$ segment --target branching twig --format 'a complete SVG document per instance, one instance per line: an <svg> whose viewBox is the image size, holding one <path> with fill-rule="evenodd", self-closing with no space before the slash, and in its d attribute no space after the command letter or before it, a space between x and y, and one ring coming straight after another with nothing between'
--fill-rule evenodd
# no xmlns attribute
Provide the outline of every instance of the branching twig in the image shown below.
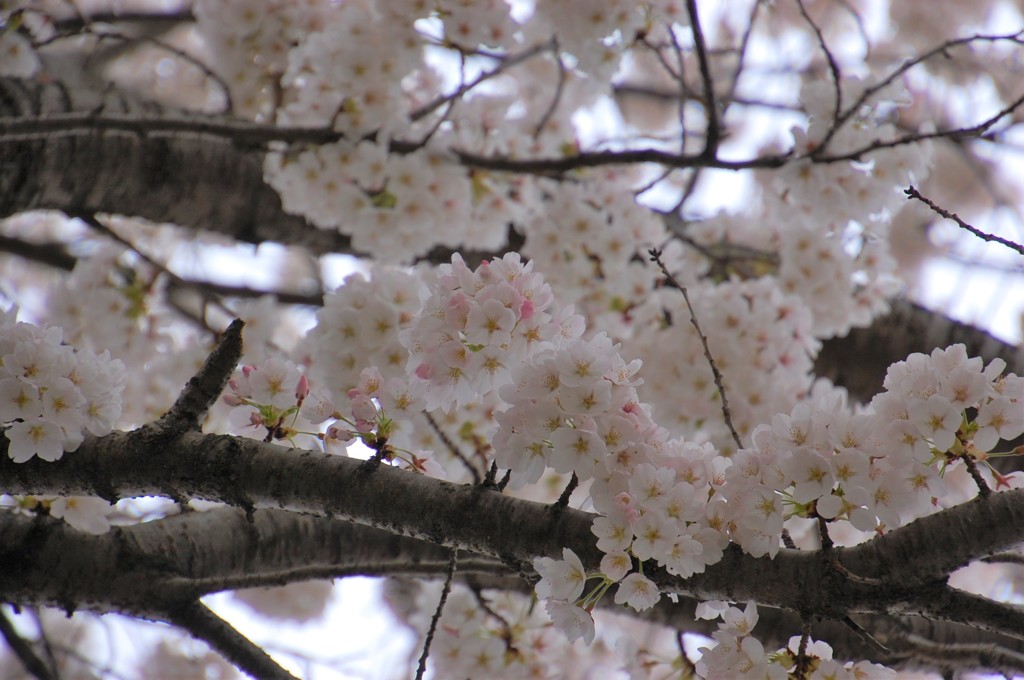
<svg viewBox="0 0 1024 680"><path fill-rule="evenodd" d="M878 150L895 148L933 139L942 139L957 140L967 138L979 138L984 134L997 122L1004 117L1012 113L1024 103L1024 94L1005 107L986 119L972 126L960 128L946 129L929 132L909 134L890 140L877 140L852 151L834 155L829 155L822 153L825 147L819 146L808 154L797 159L807 158L814 163L831 163L851 161L862 161L866 155Z"/></svg>
<svg viewBox="0 0 1024 680"><path fill-rule="evenodd" d="M8 253L24 259L33 261L70 272L78 260L66 250L66 244L59 242L35 243L12 237L0 235L0 252Z"/></svg>
<svg viewBox="0 0 1024 680"><path fill-rule="evenodd" d="M536 124L533 131L533 137L535 140L539 138L543 130L554 114L561 101L566 80L566 70L561 58L557 41L553 39L553 58L557 67L558 78L553 95L548 107L542 115Z"/></svg>
<svg viewBox="0 0 1024 680"><path fill-rule="evenodd" d="M681 291L689 311L691 322L695 329L702 344L705 356L713 373L715 383L722 401L722 410L724 419L734 441L739 449L744 447L733 423L722 376L715 362L710 350L707 338L702 331L689 298L687 289L679 283L668 270L661 258L661 251L655 247L648 251L651 258L659 267L670 283Z"/></svg>
<svg viewBox="0 0 1024 680"><path fill-rule="evenodd" d="M969 232L984 241L998 243L1014 250L1024 256L1024 246L1004 238L983 232L965 221L956 214L945 210L923 195L912 184L903 192L910 198L922 202L934 212L942 217L953 221L961 228Z"/></svg>
<svg viewBox="0 0 1024 680"><path fill-rule="evenodd" d="M428 423L452 455L462 463L470 473L473 479L473 483L479 485L482 480L479 472L472 463L465 456L443 430L429 412L424 411L423 414Z"/></svg>
<svg viewBox="0 0 1024 680"><path fill-rule="evenodd" d="M492 70L482 73L470 82L461 84L455 91L441 96L411 112L409 116L412 121L418 121L449 102L459 98L487 80L499 75L510 68L523 62L541 53L552 49L552 40L536 45L517 54L508 56L502 59L500 64Z"/></svg>
<svg viewBox="0 0 1024 680"><path fill-rule="evenodd" d="M422 652L419 660L415 678L421 680L426 668L426 663L434 634L448 596L450 591L456 568L457 560L457 552L453 549L452 551L446 578L437 606L431 620L430 625L425 638Z"/></svg>
<svg viewBox="0 0 1024 680"><path fill-rule="evenodd" d="M826 58L833 83L834 93L834 102L832 120L828 130L825 136L817 147L824 149L835 135L842 123L840 116L842 112L842 98L841 71L837 62L826 42L823 33L808 13L804 4L803 0L796 0L800 13L815 34L819 46Z"/></svg>
<svg viewBox="0 0 1024 680"><path fill-rule="evenodd" d="M1020 44L1024 31L1018 31L1010 34L994 35L985 35L979 34L946 41L932 49L907 61L877 83L863 90L860 95L835 121L835 127L839 128L855 115L870 98L890 85L910 69L931 59L936 56L947 55L948 50L954 47L970 44L976 42L999 42L1008 41Z"/></svg>
<svg viewBox="0 0 1024 680"><path fill-rule="evenodd" d="M977 486L981 497L985 497L993 492L982 476L973 457L967 454L960 455L971 477Z"/></svg>

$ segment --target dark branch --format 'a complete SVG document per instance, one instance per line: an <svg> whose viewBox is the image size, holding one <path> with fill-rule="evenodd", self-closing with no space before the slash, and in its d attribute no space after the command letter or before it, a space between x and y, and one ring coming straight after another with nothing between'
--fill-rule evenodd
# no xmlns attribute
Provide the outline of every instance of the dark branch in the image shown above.
<svg viewBox="0 0 1024 680"><path fill-rule="evenodd" d="M201 603L196 603L169 613L167 621L187 631L194 637L205 642L229 661L255 678L271 680L298 680L278 664L260 646L253 643Z"/></svg>
<svg viewBox="0 0 1024 680"><path fill-rule="evenodd" d="M222 334L217 344L197 374L191 378L168 412L158 421L157 426L171 430L176 430L182 427L198 430L200 422L221 393L235 369L242 354L242 329L245 323L239 319L235 319Z"/></svg>
<svg viewBox="0 0 1024 680"><path fill-rule="evenodd" d="M55 680L56 677L40 656L36 653L31 644L18 633L4 610L0 607L0 634L25 669L38 680Z"/></svg>
<svg viewBox="0 0 1024 680"><path fill-rule="evenodd" d="M957 215L942 208L920 193L913 185L903 191L908 197L922 202L934 212L942 217L953 221L960 227L984 241L998 243L1014 250L1024 256L1024 246L1004 238L986 233L969 224Z"/></svg>

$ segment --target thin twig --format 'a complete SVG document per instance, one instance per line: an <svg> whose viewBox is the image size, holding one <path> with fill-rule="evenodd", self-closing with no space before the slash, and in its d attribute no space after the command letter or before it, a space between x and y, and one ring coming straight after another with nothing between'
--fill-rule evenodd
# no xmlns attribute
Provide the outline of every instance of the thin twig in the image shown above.
<svg viewBox="0 0 1024 680"><path fill-rule="evenodd" d="M814 163L831 163L851 161L862 161L866 155L878 150L895 148L933 139L945 139L953 141L968 138L982 138L996 122L1013 112L1024 104L1024 94L986 119L972 126L961 128L951 128L928 132L909 134L889 140L876 140L852 151L834 155L823 154L824 147L820 146L803 156L793 156L794 160L808 159Z"/></svg>
<svg viewBox="0 0 1024 680"><path fill-rule="evenodd" d="M991 489L982 476L973 458L967 454L959 456L964 462L970 475L978 487L980 497L986 497L992 493Z"/></svg>
<svg viewBox="0 0 1024 680"><path fill-rule="evenodd" d="M462 463L472 475L473 483L477 485L481 484L481 477L479 472L471 462L465 456L443 430L429 412L424 411L423 414L428 423L444 444L452 455Z"/></svg>
<svg viewBox="0 0 1024 680"><path fill-rule="evenodd" d="M419 660L415 678L421 680L425 672L427 659L434 634L444 606L450 591L456 568L457 560L457 551L453 550L452 551L446 578L438 604L433 615L425 638L422 652Z"/></svg>
<svg viewBox="0 0 1024 680"><path fill-rule="evenodd" d="M706 104L707 132L703 156L709 159L716 159L721 133L718 117L717 106L714 90L714 82L711 75L706 42L700 23L697 8L696 0L687 0L687 8L691 23L698 63L703 85Z"/></svg>
<svg viewBox="0 0 1024 680"><path fill-rule="evenodd" d="M233 113L234 107L229 87L226 81L201 60L174 46L158 38L147 36L132 37L115 30L105 30L101 32L89 27L84 32L93 34L100 39L112 38L128 42L142 42L149 43L173 55L201 71L205 77L216 83L222 91L225 107L222 113L227 114Z"/></svg>
<svg viewBox="0 0 1024 680"><path fill-rule="evenodd" d="M482 83L502 73L511 67L519 64L545 51L552 49L552 42L548 41L536 45L520 53L502 58L500 64L492 70L482 73L470 82L461 84L459 88L450 93L441 96L411 112L409 116L412 121L417 121L449 102L459 98ZM468 53L459 51L464 57Z"/></svg>
<svg viewBox="0 0 1024 680"><path fill-rule="evenodd" d="M566 80L566 69L559 53L558 41L553 39L553 48L552 46L553 58L558 68L558 79L552 99L546 111L542 114L535 127L533 133L533 137L535 140L539 138L543 130L554 114L561 100L563 93Z"/></svg>
<svg viewBox="0 0 1024 680"><path fill-rule="evenodd" d="M1024 565L1024 554L1018 553L997 553L980 559L980 561L991 563L1002 563L1009 564Z"/></svg>
<svg viewBox="0 0 1024 680"><path fill-rule="evenodd" d="M669 27L668 32L676 57L678 68L678 74L670 73L679 84L680 95L677 103L678 119L680 127L680 144L679 148L681 152L686 151L686 146L688 133L685 114L687 101L685 94L687 90L687 86L685 80L685 61L682 50L674 29Z"/></svg>
<svg viewBox="0 0 1024 680"><path fill-rule="evenodd" d="M850 581L859 585L874 586L881 586L885 582L881 579L861 576L852 572L839 561L838 557L834 553L829 562L830 566Z"/></svg>
<svg viewBox="0 0 1024 680"><path fill-rule="evenodd" d="M722 118L724 119L728 107L735 101L734 97L737 89L740 77L745 69L745 60L748 50L750 40L755 24L758 12L764 0L755 0L737 52L737 64L730 82L728 91L722 99Z"/></svg>
<svg viewBox="0 0 1024 680"><path fill-rule="evenodd" d="M656 263L671 284L681 291L689 311L691 322L695 329L702 344L704 355L710 366L714 377L714 381L722 401L722 411L725 422L737 447L742 449L743 445L733 423L722 376L715 362L710 350L707 338L702 331L689 298L687 288L682 286L668 270L661 258L662 250L653 248L648 251L652 261Z"/></svg>
<svg viewBox="0 0 1024 680"><path fill-rule="evenodd" d="M824 518L818 515L817 520L817 524L819 532L819 537L821 544L821 548L824 550L830 550L834 547L834 543L830 535L828 528L828 521Z"/></svg>
<svg viewBox="0 0 1024 680"><path fill-rule="evenodd" d="M809 660L807 654L807 647L811 637L811 629L809 623L804 622L803 628L797 652L795 669L792 677L798 680L806 680L808 673Z"/></svg>
<svg viewBox="0 0 1024 680"><path fill-rule="evenodd" d="M56 676L42 659L38 656L30 643L18 634L4 610L0 607L0 633L15 656L19 660L28 672L39 680L53 680Z"/></svg>
<svg viewBox="0 0 1024 680"><path fill-rule="evenodd" d="M840 127L856 114L870 98L891 84L912 68L936 56L944 55L948 56L947 52L951 48L970 44L974 42L997 42L1008 41L1020 44L1024 35L1024 30L1010 34L994 35L977 34L961 38L948 40L920 55L905 62L880 81L862 91L860 95L836 120L836 128Z"/></svg>
<svg viewBox="0 0 1024 680"><path fill-rule="evenodd" d="M834 90L834 104L831 124L824 138L819 144L819 148L825 148L841 126L842 100L841 73L838 63L828 46L820 29L808 13L802 0L796 0L800 13L815 34L820 48L825 55L832 78Z"/></svg>
<svg viewBox="0 0 1024 680"><path fill-rule="evenodd" d="M558 499L555 504L558 507L563 508L568 506L568 503L572 493L578 486L579 480L575 472L573 472L569 482Z"/></svg>
<svg viewBox="0 0 1024 680"><path fill-rule="evenodd" d="M108 237L137 255L145 262L167 277L169 282L183 286L187 285L185 281L157 259L149 255L127 239L99 220L95 215L88 213L80 213L71 215L80 219L90 226L93 230ZM180 307L174 306L181 315L193 322L203 330L216 335L216 330L209 325L205 317L205 313L200 317L195 317ZM230 316L234 316L234 311L229 308L220 300L211 296L205 300L210 302Z"/></svg>
<svg viewBox="0 0 1024 680"><path fill-rule="evenodd" d="M956 214L942 208L921 194L912 184L904 192L909 198L919 200L941 217L954 221L958 226L984 241L998 243L1014 250L1024 256L1024 246L1004 238L983 232L965 221Z"/></svg>
<svg viewBox="0 0 1024 680"><path fill-rule="evenodd" d="M870 645L876 649L876 651L884 655L889 655L892 651L875 638L865 629L854 621L848 614L842 620L842 622Z"/></svg>

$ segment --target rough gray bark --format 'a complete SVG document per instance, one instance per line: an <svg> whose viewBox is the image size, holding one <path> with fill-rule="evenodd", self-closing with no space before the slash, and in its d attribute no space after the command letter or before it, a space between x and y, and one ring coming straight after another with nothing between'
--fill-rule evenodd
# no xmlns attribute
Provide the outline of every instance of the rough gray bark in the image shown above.
<svg viewBox="0 0 1024 680"><path fill-rule="evenodd" d="M858 400L865 401L882 390L882 380L889 365L904 359L913 352L930 353L934 348L959 343L966 344L968 356L980 356L987 362L997 358L1006 360L1009 372L1024 373L1024 347L1011 345L976 327L949 318L941 314L905 300L894 302L891 313L878 319L868 328L853 329L844 338L836 338L825 342L816 362L816 372L846 387Z"/></svg>
<svg viewBox="0 0 1024 680"><path fill-rule="evenodd" d="M241 508L240 513L205 516L196 512L94 539L42 519L9 518L0 523L0 597L5 601L128 613L165 621L172 604L222 586L252 585L251 570L268 575L273 582L342 574L357 569L416 573L416 565L428 562L441 574L447 562L434 546L457 548L473 556L478 569L491 574L535 578L531 560L537 556L560 556L563 546L575 550L589 570L598 568L601 556L594 544L589 513L516 499L479 487L453 484L384 466L370 472L361 461L231 437L188 432L179 437L157 436L146 429L91 439L56 463L34 460L18 466L0 450L0 487L21 494L65 493L108 497L151 495L217 500ZM858 613L879 617L912 615L933 621L952 621L994 634L981 637L1007 654L1024 638L1024 609L948 589L944 578L957 567L1024 542L1024 489L990 495L920 520L860 546L830 552L783 550L775 559L749 557L733 547L703 574L682 580L652 567L645 570L664 591L699 599L754 600L806 618L836 621ZM296 514L333 518L320 524ZM219 540L225 536L239 547L233 551ZM301 555L305 562L287 560L289 554ZM140 557L155 553L165 556L151 560Z"/></svg>
<svg viewBox="0 0 1024 680"><path fill-rule="evenodd" d="M305 579L365 575L441 580L447 568L448 550L433 544L356 524L278 510L257 510L249 521L241 510L226 508L203 512L190 512L158 521L117 529L103 536L85 536L56 519L0 514L0 565L0 591L3 597L27 605L54 605L70 610L79 607L158 619L163 618L153 603L188 602L208 593L257 585L278 585ZM953 623L874 615L855 618L890 650L884 653L846 625L836 621L814 620L814 636L828 640L841 656L869 659L902 667L921 667L922 639L937 645L957 645L956 668L1024 668L1024 656L1012 650L1019 644L1009 638ZM474 588L531 592L532 581L498 561L462 552L459 562L459 580ZM689 632L710 634L717 623L694 618L696 599L682 597L677 604L665 598L654 610L641 614L642 618ZM791 633L802 627L801 617L785 610L762 608L758 630L766 644L785 645ZM977 658L978 646L986 646L990 661L967 657L971 649ZM608 597L601 604L621 613Z"/></svg>

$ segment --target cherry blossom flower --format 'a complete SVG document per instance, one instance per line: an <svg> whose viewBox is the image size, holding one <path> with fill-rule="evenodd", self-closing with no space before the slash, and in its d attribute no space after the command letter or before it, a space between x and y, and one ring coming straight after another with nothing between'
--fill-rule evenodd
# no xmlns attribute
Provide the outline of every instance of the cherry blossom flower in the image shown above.
<svg viewBox="0 0 1024 680"><path fill-rule="evenodd" d="M660 599L660 592L655 584L649 579L638 573L631 573L618 583L618 589L615 596L615 603L620 604L626 604L632 607L638 612L653 607Z"/></svg>
<svg viewBox="0 0 1024 680"><path fill-rule="evenodd" d="M538 596L542 599L553 599L574 602L582 596L587 576L582 563L577 555L570 548L564 548L563 553L563 560L557 560L545 557L539 557L534 560L534 568L542 577L536 588Z"/></svg>
<svg viewBox="0 0 1024 680"><path fill-rule="evenodd" d="M591 644L595 638L596 632L594 621L590 612L580 607L561 600L550 599L545 603L545 608L557 628L565 633L570 643L580 639L587 645Z"/></svg>

